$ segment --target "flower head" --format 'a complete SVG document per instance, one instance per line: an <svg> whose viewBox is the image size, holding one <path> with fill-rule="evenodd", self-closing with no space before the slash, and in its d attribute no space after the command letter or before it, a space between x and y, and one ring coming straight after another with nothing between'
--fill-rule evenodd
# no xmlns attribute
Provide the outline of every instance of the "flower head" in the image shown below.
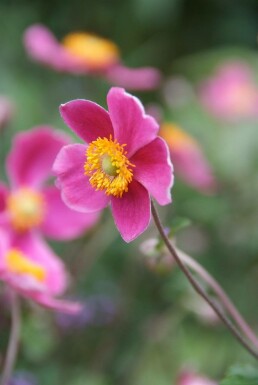
<svg viewBox="0 0 258 385"><path fill-rule="evenodd" d="M256 117L258 112L258 88L255 84L251 70L247 64L235 61L222 64L217 70L214 75L202 84L200 90L200 98L203 104L211 114L219 118L231 121L238 120L244 118Z"/></svg>
<svg viewBox="0 0 258 385"><path fill-rule="evenodd" d="M47 245L39 235L29 232L19 235L6 231L1 228L0 231L0 278L23 296L36 302L45 307L66 312L77 312L80 308L79 304L63 300L54 298L64 293L68 282L68 277L62 262Z"/></svg>
<svg viewBox="0 0 258 385"><path fill-rule="evenodd" d="M69 207L82 212L89 212L106 207L110 202L116 225L124 240L128 242L133 240L147 228L150 220L150 194L163 206L171 202L170 190L173 182L173 172L166 143L156 135L159 128L157 122L150 116L146 115L140 101L120 88L113 88L109 91L107 99L109 110L108 112L95 103L85 100L74 100L61 106L61 115L68 126L88 144L78 144L66 146L60 151L54 164L54 171L58 177L58 184L61 188L63 200Z"/></svg>
<svg viewBox="0 0 258 385"><path fill-rule="evenodd" d="M205 157L201 148L197 140L184 131L178 126L172 123L162 123L159 135L164 138L168 144L171 156L175 169L175 173L179 175L185 182L202 192L211 193L216 189L216 182L209 164Z"/></svg>
<svg viewBox="0 0 258 385"><path fill-rule="evenodd" d="M36 127L30 131L17 134L7 159L6 169L10 180L10 189L4 183L0 183L0 226L2 233L2 251L0 255L1 265L0 277L13 286L24 295L44 304L45 295L61 294L67 286L67 278L63 264L45 243L42 234L54 239L71 239L80 235L95 224L99 217L99 211L85 215L69 209L62 201L59 189L50 183L52 163L61 147L70 142L69 138L59 132L55 132L51 127ZM58 303L51 296L52 300L58 308Z"/></svg>
<svg viewBox="0 0 258 385"><path fill-rule="evenodd" d="M64 37L62 42L58 42L54 36L45 26L37 24L30 27L25 31L24 38L25 48L32 59L52 68L57 71L81 74L97 74L103 76L110 82L127 88L145 90L156 88L160 82L160 74L158 70L150 67L138 68L133 69L124 66L121 62L119 49L113 42L89 33L77 32L71 33Z"/></svg>

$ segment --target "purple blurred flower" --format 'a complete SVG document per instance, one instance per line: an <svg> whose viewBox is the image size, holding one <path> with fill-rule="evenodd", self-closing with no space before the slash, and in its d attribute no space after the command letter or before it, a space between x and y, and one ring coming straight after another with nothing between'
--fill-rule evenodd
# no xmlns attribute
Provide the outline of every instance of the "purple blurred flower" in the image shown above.
<svg viewBox="0 0 258 385"><path fill-rule="evenodd" d="M235 121L244 118L258 117L258 88L254 81L253 75L250 67L245 63L238 61L233 61L231 62L227 62L219 66L216 71L215 74L201 84L200 91L200 99L204 107L213 115L221 119L231 121Z"/></svg>
<svg viewBox="0 0 258 385"><path fill-rule="evenodd" d="M13 376L8 383L8 385L37 385L38 383L38 382L34 376L31 373L27 372L16 372Z"/></svg>
<svg viewBox="0 0 258 385"><path fill-rule="evenodd" d="M107 325L113 322L116 317L118 313L118 306L117 301L106 295L96 294L90 296L84 300L79 299L82 309L80 313L76 314L69 314L57 313L56 318L58 326L64 331L67 331L77 329L81 329L85 328L89 326L102 326Z"/></svg>
<svg viewBox="0 0 258 385"><path fill-rule="evenodd" d="M32 59L58 71L79 74L99 75L104 77L113 84L121 86L128 89L141 90L147 90L157 88L160 82L161 76L160 72L156 69L151 67L137 68L128 68L122 64L118 47L111 41L92 34L80 32L70 33L64 38L62 43L59 43L51 31L41 24L31 25L25 32L24 37L25 48Z"/></svg>

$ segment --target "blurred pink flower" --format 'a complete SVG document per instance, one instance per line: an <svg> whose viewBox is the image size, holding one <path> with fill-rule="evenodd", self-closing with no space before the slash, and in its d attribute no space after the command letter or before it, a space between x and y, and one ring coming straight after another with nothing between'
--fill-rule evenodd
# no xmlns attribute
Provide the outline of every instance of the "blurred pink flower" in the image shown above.
<svg viewBox="0 0 258 385"><path fill-rule="evenodd" d="M209 193L213 193L216 188L216 182L209 164L205 157L199 144L195 139L176 125L172 123L163 123L159 133L161 137L165 139L168 144L173 164L175 169L175 173L179 175L183 181L202 192Z"/></svg>
<svg viewBox="0 0 258 385"><path fill-rule="evenodd" d="M57 299L55 297L63 293L68 283L68 277L62 262L53 252L42 239L39 234L34 234L30 231L23 234L17 234L11 233L0 228L0 278L23 296L36 302L45 307L65 312L76 312L80 309L80 305L74 302Z"/></svg>
<svg viewBox="0 0 258 385"><path fill-rule="evenodd" d="M258 113L258 88L255 84L252 72L249 66L242 62L235 61L225 63L218 67L218 68L214 75L201 84L200 91L200 99L205 108L212 114L217 117L225 120L234 121L243 118L257 117Z"/></svg>
<svg viewBox="0 0 258 385"><path fill-rule="evenodd" d="M114 43L108 40L89 33L77 32L69 34L64 38L62 44L58 42L53 34L43 25L38 24L30 26L25 32L24 37L25 48L32 59L52 68L57 71L79 74L83 74L100 75L106 78L109 82L129 89L142 90L147 90L157 88L160 82L161 77L160 72L156 69L151 67L137 68L129 68L124 66L121 62L119 49Z"/></svg>
<svg viewBox="0 0 258 385"><path fill-rule="evenodd" d="M142 233L148 227L151 215L150 204L150 193L162 206L171 202L170 190L173 183L173 177L172 168L166 143L158 135L158 123L150 116L146 115L140 101L120 88L111 88L107 97L109 112L93 102L85 100L74 100L61 106L61 115L68 126L82 139L89 145L77 144L64 147L60 152L54 164L54 171L58 177L58 184L62 191L62 198L69 207L82 212L88 212L104 208L110 203L117 228L126 242L130 242Z"/></svg>
<svg viewBox="0 0 258 385"><path fill-rule="evenodd" d="M197 375L194 373L190 371L186 371L182 372L178 379L178 380L176 383L176 385L218 385L217 383L205 377Z"/></svg>
<svg viewBox="0 0 258 385"><path fill-rule="evenodd" d="M3 96L0 95L0 132L8 123L12 116L14 111L14 107L12 103L7 97Z"/></svg>
<svg viewBox="0 0 258 385"><path fill-rule="evenodd" d="M53 239L62 240L71 239L80 235L95 224L99 217L99 212L92 213L85 215L72 211L62 202L59 190L50 183L52 164L59 150L70 141L65 135L48 127L40 126L29 131L17 134L15 138L7 160L6 169L11 184L10 189L0 181L0 229L6 236L2 235L1 277L25 295L30 297L47 306L51 307L53 303L58 307L57 301L44 295L61 294L67 285L67 279L62 262L53 253L44 242L40 234L45 235Z"/></svg>

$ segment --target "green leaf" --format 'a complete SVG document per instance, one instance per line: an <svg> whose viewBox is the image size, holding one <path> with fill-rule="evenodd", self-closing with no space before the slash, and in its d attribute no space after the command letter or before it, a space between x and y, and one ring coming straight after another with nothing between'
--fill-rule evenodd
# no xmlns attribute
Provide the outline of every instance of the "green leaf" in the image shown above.
<svg viewBox="0 0 258 385"><path fill-rule="evenodd" d="M258 369L254 368L250 366L235 366L230 369L225 379L224 378L220 384L221 385L258 385Z"/></svg>
<svg viewBox="0 0 258 385"><path fill-rule="evenodd" d="M173 218L172 222L170 224L170 228L171 228L169 233L169 237L173 237L177 232L191 225L191 221L189 218L181 217L175 217L177 218Z"/></svg>

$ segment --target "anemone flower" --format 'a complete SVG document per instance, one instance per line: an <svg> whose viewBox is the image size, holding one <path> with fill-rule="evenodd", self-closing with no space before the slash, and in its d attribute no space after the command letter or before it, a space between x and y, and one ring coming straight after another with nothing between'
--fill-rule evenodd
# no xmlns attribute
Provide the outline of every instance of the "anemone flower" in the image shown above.
<svg viewBox="0 0 258 385"><path fill-rule="evenodd" d="M199 143L191 136L176 125L172 123L162 123L159 135L164 138L168 144L172 160L175 168L175 172L183 181L202 192L207 193L211 193L215 191L216 187L216 182L209 164L204 155Z"/></svg>
<svg viewBox="0 0 258 385"><path fill-rule="evenodd" d="M61 295L65 291L68 281L68 277L62 262L53 252L42 239L39 234L28 233L14 236L14 234L10 237L9 233L0 228L0 279L2 280L21 295L36 302L45 307L52 309L70 313L77 312L80 308L78 303L57 299L55 297Z"/></svg>
<svg viewBox="0 0 258 385"><path fill-rule="evenodd" d="M53 239L66 240L79 236L94 225L98 219L99 211L86 215L72 211L62 202L59 190L51 182L51 170L52 164L58 152L62 146L70 142L68 138L62 133L53 131L50 127L40 126L29 131L17 134L14 140L11 150L7 159L6 169L11 185L9 189L4 183L0 183L0 228L7 236L2 236L1 277L7 282L26 295L47 306L57 302L52 299L47 301L44 294L61 294L68 283L63 265L45 243L42 236L45 235Z"/></svg>
<svg viewBox="0 0 258 385"><path fill-rule="evenodd" d="M190 371L184 371L179 377L178 381L177 381L176 385L217 385L217 383L205 377L197 375L194 373Z"/></svg>
<svg viewBox="0 0 258 385"><path fill-rule="evenodd" d="M154 89L159 85L161 76L159 71L153 67L135 68L128 68L122 64L119 50L115 43L106 39L93 34L80 32L71 33L64 37L62 43L57 41L54 35L43 25L38 24L30 26L25 32L24 37L25 48L27 52L32 59L45 65L57 71L79 74L85 74L98 75L102 76L112 83L129 89L142 90Z"/></svg>
<svg viewBox="0 0 258 385"><path fill-rule="evenodd" d="M254 81L252 72L249 66L242 62L234 61L225 63L218 67L214 75L202 83L200 87L200 99L204 107L213 115L221 119L230 121L234 121L245 118L257 117L258 113L258 88Z"/></svg>
<svg viewBox="0 0 258 385"><path fill-rule="evenodd" d="M61 106L61 114L65 122L86 144L74 144L66 146L59 153L54 164L54 171L58 178L58 185L61 189L62 197L65 203L72 209L86 213L104 208L110 203L115 223L123 238L126 242L130 242L142 233L149 225L151 213L150 195L156 199L159 204L164 205L171 203L170 189L173 183L173 170L169 155L168 147L163 139L157 136L159 127L155 119L145 113L140 101L120 88L111 88L107 97L109 112L95 103L85 100L77 100L71 101Z"/></svg>

